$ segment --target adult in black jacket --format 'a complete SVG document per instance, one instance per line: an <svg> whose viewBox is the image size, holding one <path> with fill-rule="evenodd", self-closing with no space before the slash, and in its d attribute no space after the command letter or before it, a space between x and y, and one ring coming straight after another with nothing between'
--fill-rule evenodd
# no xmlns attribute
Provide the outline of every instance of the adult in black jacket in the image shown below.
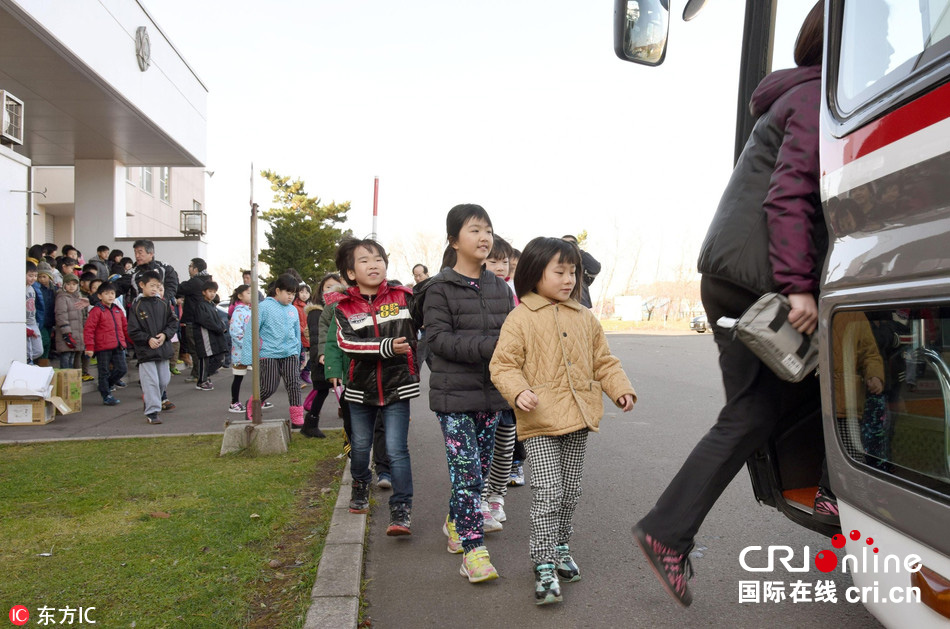
<svg viewBox="0 0 950 629"><path fill-rule="evenodd" d="M127 304L132 303L139 293L139 286L142 275L148 271L155 271L164 285L164 300L170 303L175 303L179 286L179 279L176 271L171 265L155 260L154 244L151 240L141 239L133 242L133 248L136 264L130 274L119 277L115 282L119 289L119 294L124 295Z"/></svg>
<svg viewBox="0 0 950 629"><path fill-rule="evenodd" d="M186 324L194 320L194 311L204 299L202 295L206 283L213 281L213 277L207 272L207 264L202 258L193 258L190 262L188 270L190 276L188 280L181 282L177 290L177 297L184 298L181 314L181 322Z"/></svg>
<svg viewBox="0 0 950 629"><path fill-rule="evenodd" d="M824 17L824 1L818 1L806 17L794 47L795 68L779 70L762 79L749 104L757 120L726 187L700 252L701 298L711 323L723 316L736 318L765 292L786 293L791 304L788 322L802 334L812 334L819 320L816 299L827 240L819 195L819 130ZM690 551L704 519L748 459L778 430L820 411L821 401L816 377L794 384L781 380L730 331L716 325L714 330L726 400L713 427L702 437L652 509L633 529L639 545L668 593L684 607L692 602L688 581L691 576ZM820 514L820 504L816 499L815 513Z"/></svg>

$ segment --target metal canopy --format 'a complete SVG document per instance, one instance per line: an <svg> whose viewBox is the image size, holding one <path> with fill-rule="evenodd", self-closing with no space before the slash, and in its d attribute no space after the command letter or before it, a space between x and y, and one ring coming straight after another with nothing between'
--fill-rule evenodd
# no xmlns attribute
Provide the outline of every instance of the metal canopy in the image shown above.
<svg viewBox="0 0 950 629"><path fill-rule="evenodd" d="M25 129L24 145L14 147L15 152L30 158L34 166L69 166L79 159L113 159L128 165L202 166L201 162L182 147L109 86L89 68L67 51L56 47L0 4L0 87L24 101Z"/></svg>

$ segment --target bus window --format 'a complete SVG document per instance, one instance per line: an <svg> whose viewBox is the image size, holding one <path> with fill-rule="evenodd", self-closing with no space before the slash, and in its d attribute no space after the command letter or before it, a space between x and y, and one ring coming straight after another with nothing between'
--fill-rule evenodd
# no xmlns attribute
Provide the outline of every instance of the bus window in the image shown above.
<svg viewBox="0 0 950 629"><path fill-rule="evenodd" d="M847 114L927 64L936 57L950 50L950 0L922 0L915 2L900 0L850 0L844 3L836 91L837 105L840 113Z"/></svg>
<svg viewBox="0 0 950 629"><path fill-rule="evenodd" d="M836 312L832 320L834 406L838 439L850 459L880 472L950 497L950 345L950 306Z"/></svg>

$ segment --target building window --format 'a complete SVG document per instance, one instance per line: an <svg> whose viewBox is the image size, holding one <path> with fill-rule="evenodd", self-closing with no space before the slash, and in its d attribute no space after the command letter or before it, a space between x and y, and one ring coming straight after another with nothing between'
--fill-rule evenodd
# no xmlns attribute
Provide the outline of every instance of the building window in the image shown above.
<svg viewBox="0 0 950 629"><path fill-rule="evenodd" d="M170 203L170 167L159 167L159 193L160 199L166 203Z"/></svg>
<svg viewBox="0 0 950 629"><path fill-rule="evenodd" d="M197 212L200 212L202 208L202 204L196 200L193 200L193 210Z"/></svg>
<svg viewBox="0 0 950 629"><path fill-rule="evenodd" d="M130 167L126 167L126 171L125 176L127 182L130 183L134 183L132 172L132 168Z"/></svg>
<svg viewBox="0 0 950 629"><path fill-rule="evenodd" d="M140 184L142 189L150 194L152 191L152 167L141 167L141 180Z"/></svg>

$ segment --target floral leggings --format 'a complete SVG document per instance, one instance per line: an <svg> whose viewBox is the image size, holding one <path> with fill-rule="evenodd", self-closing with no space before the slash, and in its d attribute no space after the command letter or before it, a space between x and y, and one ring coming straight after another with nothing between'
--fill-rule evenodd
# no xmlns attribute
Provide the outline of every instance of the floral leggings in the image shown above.
<svg viewBox="0 0 950 629"><path fill-rule="evenodd" d="M495 430L502 412L469 412L459 413L437 414L444 437L448 467L452 489L449 502L449 518L454 521L465 553L483 544L483 522L480 506L483 479L487 478L494 450Z"/></svg>

